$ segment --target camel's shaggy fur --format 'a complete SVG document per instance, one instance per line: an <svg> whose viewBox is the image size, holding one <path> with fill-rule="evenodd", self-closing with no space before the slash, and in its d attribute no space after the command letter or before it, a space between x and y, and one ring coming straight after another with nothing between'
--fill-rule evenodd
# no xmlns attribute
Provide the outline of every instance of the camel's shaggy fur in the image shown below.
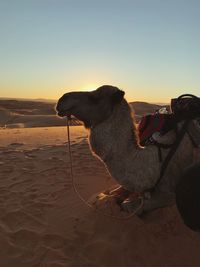
<svg viewBox="0 0 200 267"><path fill-rule="evenodd" d="M124 92L120 90L116 87L105 85L92 92L73 92L63 95L59 100L57 106L58 115L62 116L67 115L73 115L83 122L89 130L89 141L92 152L102 160L111 174L118 182L123 187L130 191L138 191L143 192L152 188L156 183L160 174L160 166L157 147L153 146L143 147L139 146L139 139L133 113L128 103L124 98ZM144 211L166 206L174 202L175 188L185 168L195 162L200 161L200 149L195 150L188 135L186 133L177 151L173 157L168 167L162 180L155 189L150 199L144 199ZM162 150L163 158L167 155L168 150Z"/></svg>

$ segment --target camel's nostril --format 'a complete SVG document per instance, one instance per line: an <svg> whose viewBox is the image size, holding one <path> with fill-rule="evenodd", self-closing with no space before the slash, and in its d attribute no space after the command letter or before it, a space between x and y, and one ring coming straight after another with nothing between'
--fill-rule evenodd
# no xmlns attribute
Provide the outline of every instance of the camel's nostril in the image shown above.
<svg viewBox="0 0 200 267"><path fill-rule="evenodd" d="M58 116L63 117L66 115L62 112L58 112L58 114L57 112Z"/></svg>
<svg viewBox="0 0 200 267"><path fill-rule="evenodd" d="M64 110L61 109L60 111L58 108L57 112L58 116L62 117L67 116L67 117L72 115L71 114L68 109L67 111L66 109Z"/></svg>

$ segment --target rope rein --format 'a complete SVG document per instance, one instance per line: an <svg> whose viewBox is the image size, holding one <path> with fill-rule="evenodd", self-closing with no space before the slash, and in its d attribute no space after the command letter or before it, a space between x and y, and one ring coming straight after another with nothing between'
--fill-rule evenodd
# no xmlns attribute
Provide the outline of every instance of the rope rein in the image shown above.
<svg viewBox="0 0 200 267"><path fill-rule="evenodd" d="M89 208L101 215L112 218L120 220L127 220L131 218L136 215L136 213L143 207L144 201L142 196L138 197L141 201L140 205L139 206L134 212L127 216L124 216L122 217L109 214L107 214L99 210L92 205L83 198L77 189L75 182L73 171L72 155L71 146L70 131L69 126L70 118L66 117L67 119L67 131L68 145L68 149L70 165L70 173L72 186L75 193L80 200Z"/></svg>
<svg viewBox="0 0 200 267"><path fill-rule="evenodd" d="M71 144L70 136L69 123L69 119L67 116L67 129L68 145L68 149L70 164L70 171L72 186L74 191L80 200L86 205L90 208L93 208L92 205L87 202L80 194L76 187L76 186L74 178L73 169L72 159Z"/></svg>

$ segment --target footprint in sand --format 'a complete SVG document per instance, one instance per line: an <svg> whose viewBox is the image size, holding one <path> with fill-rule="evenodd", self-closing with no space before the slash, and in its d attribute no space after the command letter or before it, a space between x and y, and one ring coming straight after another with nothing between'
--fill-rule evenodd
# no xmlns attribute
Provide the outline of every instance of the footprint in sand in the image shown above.
<svg viewBox="0 0 200 267"><path fill-rule="evenodd" d="M26 145L23 143L19 143L15 142L17 143L11 143L7 146L21 147L20 146Z"/></svg>
<svg viewBox="0 0 200 267"><path fill-rule="evenodd" d="M66 239L59 235L55 234L47 234L43 236L43 245L47 247L49 247L53 249L60 249L64 247L67 243L67 239Z"/></svg>
<svg viewBox="0 0 200 267"><path fill-rule="evenodd" d="M31 249L35 249L39 242L41 234L35 231L27 229L21 229L17 231L10 234L9 237L12 243L16 246L22 248Z"/></svg>
<svg viewBox="0 0 200 267"><path fill-rule="evenodd" d="M26 212L19 210L18 211L8 212L3 216L0 219L0 226L2 227L8 231L18 231L23 228L26 228L35 231L42 232L45 228L46 224L35 216Z"/></svg>

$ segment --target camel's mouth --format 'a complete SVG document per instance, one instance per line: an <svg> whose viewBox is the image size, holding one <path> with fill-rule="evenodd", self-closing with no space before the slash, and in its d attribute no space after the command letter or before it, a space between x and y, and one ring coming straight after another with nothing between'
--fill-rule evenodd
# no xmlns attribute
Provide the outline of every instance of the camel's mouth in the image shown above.
<svg viewBox="0 0 200 267"><path fill-rule="evenodd" d="M70 115L69 110L57 110L57 115L61 117L70 116L71 114Z"/></svg>

